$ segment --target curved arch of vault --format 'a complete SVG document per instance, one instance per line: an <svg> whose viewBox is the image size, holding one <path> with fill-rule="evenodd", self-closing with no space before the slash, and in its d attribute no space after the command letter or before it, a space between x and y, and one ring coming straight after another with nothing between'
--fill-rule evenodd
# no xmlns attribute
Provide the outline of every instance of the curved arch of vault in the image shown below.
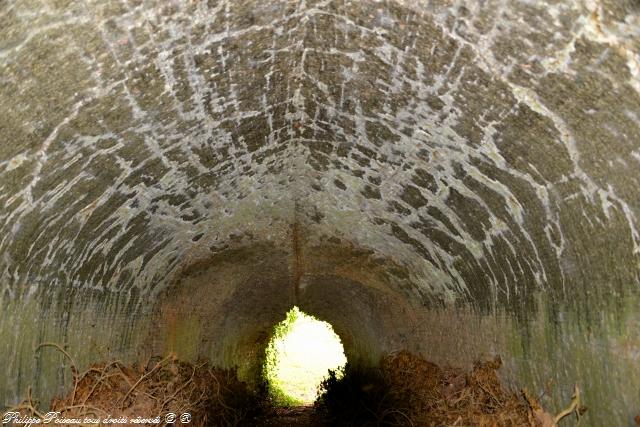
<svg viewBox="0 0 640 427"><path fill-rule="evenodd" d="M33 352L39 341L63 342L82 364L115 356L131 360L167 350L186 358L205 356L222 365L240 364L242 374L251 381L271 326L294 304L334 324L352 359L374 364L380 354L406 347L436 362L462 365L498 352L506 363L505 378L539 391L553 379L552 402L566 402L576 381L584 387L591 425L622 425L631 421L640 380L637 365L640 344L637 288L640 269L640 6L630 0L528 2L507 0L477 3L454 0L161 1L147 0L10 2L0 4L0 340L0 397L5 404L15 402L31 384L43 399L61 389L60 355Z"/></svg>

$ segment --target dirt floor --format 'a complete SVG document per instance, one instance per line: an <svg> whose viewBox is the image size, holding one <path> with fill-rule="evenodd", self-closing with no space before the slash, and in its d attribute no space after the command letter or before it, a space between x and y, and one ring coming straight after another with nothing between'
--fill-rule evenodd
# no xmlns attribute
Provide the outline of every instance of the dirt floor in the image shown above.
<svg viewBox="0 0 640 427"><path fill-rule="evenodd" d="M282 408L274 407L264 393L253 392L237 378L235 371L216 369L205 362L187 363L170 356L129 365L117 361L95 364L82 374L78 372L70 356L58 347L70 361L74 387L66 395L51 401L51 410L60 412L60 416L71 420L117 418L129 419L124 425L167 425L167 414L176 414L176 425L183 425L178 417L188 412L190 426L404 426L553 427L572 416L576 421L586 409L581 406L579 391L576 387L574 398L566 410L554 416L546 412L526 391L508 392L501 386L497 373L501 363L499 359L479 363L469 372L451 368L442 368L419 357L406 352L387 355L376 369L357 369L347 365L342 376L332 372L321 385L319 398L313 406ZM44 417L44 410L39 409L29 396L22 404L13 409L24 415ZM151 418L146 423L136 417Z"/></svg>
<svg viewBox="0 0 640 427"><path fill-rule="evenodd" d="M322 426L327 425L325 421L319 418L312 405L307 406L297 406L285 408L276 408L268 415L261 420L263 426L274 427L295 427L299 426L303 427L312 426Z"/></svg>

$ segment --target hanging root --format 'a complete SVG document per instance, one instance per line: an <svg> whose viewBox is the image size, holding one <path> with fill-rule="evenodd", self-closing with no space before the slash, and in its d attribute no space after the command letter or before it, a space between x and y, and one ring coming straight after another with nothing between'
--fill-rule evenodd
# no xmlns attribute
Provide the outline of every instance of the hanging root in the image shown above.
<svg viewBox="0 0 640 427"><path fill-rule="evenodd" d="M42 348L47 347L53 347L60 351L65 357L69 359L70 364L70 368L72 375L74 386L72 394L71 402L72 406L75 402L75 395L76 395L79 378L78 377L78 371L77 366L73 359L69 354L63 347L56 343L52 342L45 342L40 344L36 347L35 352Z"/></svg>
<svg viewBox="0 0 640 427"><path fill-rule="evenodd" d="M537 422L540 427L557 427L559 422L567 416L575 412L577 419L576 427L580 423L581 415L586 411L586 407L581 406L581 399L580 390L576 384L574 387L574 393L571 401L569 405L555 416L554 416L543 410L541 406L537 403L536 399L532 398L526 390L523 390L523 394L526 400L529 404L535 417Z"/></svg>
<svg viewBox="0 0 640 427"><path fill-rule="evenodd" d="M554 423L556 424L565 417L571 413L575 413L578 420L577 422L579 425L581 415L586 411L586 407L581 406L580 392L579 388L576 384L574 387L574 393L571 401L567 408L566 408L556 415L554 419Z"/></svg>

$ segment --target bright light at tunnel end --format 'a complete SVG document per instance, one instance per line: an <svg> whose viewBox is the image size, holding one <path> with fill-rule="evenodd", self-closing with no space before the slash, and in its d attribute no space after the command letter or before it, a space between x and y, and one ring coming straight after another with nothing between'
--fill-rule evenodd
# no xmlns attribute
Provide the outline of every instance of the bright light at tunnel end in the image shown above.
<svg viewBox="0 0 640 427"><path fill-rule="evenodd" d="M288 406L293 405L304 405L313 403L317 397L318 387L321 382L328 374L328 370L340 370L347 362L341 341L329 323L321 321L300 311L297 307L293 307L287 314L286 318L275 327L273 336L267 347L264 368L264 374L270 393L276 404Z"/></svg>

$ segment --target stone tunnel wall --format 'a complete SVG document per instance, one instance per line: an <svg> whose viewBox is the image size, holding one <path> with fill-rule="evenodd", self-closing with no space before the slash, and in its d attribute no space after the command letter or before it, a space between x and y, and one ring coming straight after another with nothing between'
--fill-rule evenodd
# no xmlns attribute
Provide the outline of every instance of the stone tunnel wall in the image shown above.
<svg viewBox="0 0 640 427"><path fill-rule="evenodd" d="M640 263L640 4L631 0L573 1L275 1L22 1L0 3L0 340L0 399L6 406L17 401L31 384L45 401L65 385L64 362L59 354L34 348L45 341L64 343L80 365L113 357L130 360L173 350L186 359L204 356L224 366L238 364L245 378L253 379L270 329L293 304L335 324L351 359L373 364L385 352L407 348L441 364L468 365L478 358L502 355L506 381L547 395L542 402L556 410L569 399L575 382L584 390L589 425L626 425L639 410L640 317L637 312Z"/></svg>

